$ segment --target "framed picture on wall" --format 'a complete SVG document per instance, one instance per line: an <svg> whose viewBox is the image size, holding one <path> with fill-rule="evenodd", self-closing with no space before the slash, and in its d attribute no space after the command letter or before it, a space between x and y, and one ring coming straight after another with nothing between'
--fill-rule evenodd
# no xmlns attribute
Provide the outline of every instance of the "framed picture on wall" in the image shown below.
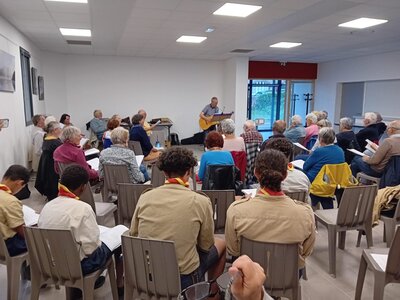
<svg viewBox="0 0 400 300"><path fill-rule="evenodd" d="M9 92L14 92L15 90L15 57L1 50L0 51L0 91Z"/></svg>
<svg viewBox="0 0 400 300"><path fill-rule="evenodd" d="M38 94L37 73L37 69L33 67L31 69L32 90L32 94L36 95Z"/></svg>
<svg viewBox="0 0 400 300"><path fill-rule="evenodd" d="M43 76L38 76L38 86L39 100L44 100L44 80Z"/></svg>

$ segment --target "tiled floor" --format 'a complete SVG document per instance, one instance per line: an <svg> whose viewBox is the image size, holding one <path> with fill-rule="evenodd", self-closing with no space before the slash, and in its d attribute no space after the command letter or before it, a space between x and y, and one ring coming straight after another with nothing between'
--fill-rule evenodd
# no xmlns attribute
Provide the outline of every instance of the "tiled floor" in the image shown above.
<svg viewBox="0 0 400 300"><path fill-rule="evenodd" d="M357 232L347 232L346 250L337 249L337 277L333 278L327 273L328 269L328 262L327 231L323 226L319 226L316 242L313 254L307 260L307 269L308 281L301 280L302 294L302 300L341 300L354 299L354 294L360 259L363 249L367 247L365 237L363 237L360 248L355 248L357 236ZM30 199L24 200L24 204L28 205L39 211L44 204L44 200L30 184L30 188L32 195ZM63 286L59 291L52 287L41 290L40 299L64 299L65 295ZM367 271L362 297L362 299L372 299L374 278L371 271ZM385 300L394 300L400 299L400 285L390 284L385 287ZM373 229L373 235L374 247L379 248L384 248L386 244L382 242L383 232L383 223ZM0 264L0 300L5 300L7 287L6 272L6 267ZM106 285L95 291L95 299L111 299L111 292L107 277ZM20 291L20 299L30 299L30 289L29 282L23 282ZM202 151L202 147L194 147L195 153L199 159ZM110 218L108 225L113 225L113 220Z"/></svg>

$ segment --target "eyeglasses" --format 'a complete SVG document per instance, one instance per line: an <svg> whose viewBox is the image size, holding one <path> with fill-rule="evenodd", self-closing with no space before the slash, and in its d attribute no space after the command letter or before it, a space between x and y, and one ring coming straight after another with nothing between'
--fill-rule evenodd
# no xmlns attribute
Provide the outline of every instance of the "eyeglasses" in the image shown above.
<svg viewBox="0 0 400 300"><path fill-rule="evenodd" d="M216 281L215 279L207 282L202 282L194 284L188 287L181 292L177 299L180 300L201 300L206 299L211 296L211 285Z"/></svg>

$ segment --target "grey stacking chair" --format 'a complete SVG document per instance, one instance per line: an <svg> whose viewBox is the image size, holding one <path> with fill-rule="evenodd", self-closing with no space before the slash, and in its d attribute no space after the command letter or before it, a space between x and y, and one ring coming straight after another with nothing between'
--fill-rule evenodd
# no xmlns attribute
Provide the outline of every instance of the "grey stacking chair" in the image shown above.
<svg viewBox="0 0 400 300"><path fill-rule="evenodd" d="M124 164L103 164L104 174L103 198L104 202L111 201L115 200L114 196L116 196L118 192L117 185L119 183L130 183L130 179L127 166Z"/></svg>
<svg viewBox="0 0 400 300"><path fill-rule="evenodd" d="M299 243L287 244L281 244L253 241L242 236L241 241L240 254L249 256L252 260L260 264L265 270L267 277L264 286L268 294L274 297L284 297L295 300L301 299L301 288L299 282L299 267L298 263L299 257Z"/></svg>
<svg viewBox="0 0 400 300"><path fill-rule="evenodd" d="M122 245L124 269L125 274L124 279L125 293L124 300L139 299L151 299L176 300L181 290L180 283L180 275L175 250L174 242L170 241L153 240L135 237L131 237L127 232L122 235Z"/></svg>
<svg viewBox="0 0 400 300"><path fill-rule="evenodd" d="M398 228L395 235L393 242L390 249L368 249L363 251L361 258L355 294L355 300L360 300L361 298L362 292L367 266L374 271L374 285L373 300L382 300L384 295L384 289L387 284L392 283L400 283L400 228ZM387 255L387 261L385 271L381 268L374 258L373 254Z"/></svg>
<svg viewBox="0 0 400 300"><path fill-rule="evenodd" d="M204 194L210 198L212 205L214 216L214 233L224 233L225 229L226 218L227 212L228 207L235 201L235 190L203 190L197 193Z"/></svg>
<svg viewBox="0 0 400 300"><path fill-rule="evenodd" d="M162 171L158 168L156 164L154 164L152 165L151 176L151 183L154 188L164 185L166 178L163 171Z"/></svg>
<svg viewBox="0 0 400 300"><path fill-rule="evenodd" d="M118 295L116 282L114 262L112 257L108 260L104 268L87 275L83 277L80 260L77 246L70 230L66 230L46 229L30 227L25 227L25 237L27 242L31 272L31 300L39 300L40 288L42 284L49 284L64 285L66 289L66 298L71 300L72 292L72 288L76 288L82 290L83 299L94 300L94 286L95 282L105 269L107 268L109 276L113 298L113 300L118 300Z"/></svg>
<svg viewBox="0 0 400 300"><path fill-rule="evenodd" d="M113 214L114 219L116 225L118 220L117 211L117 207L118 206L113 203L103 202L95 202L93 194L89 184L86 184L85 188L82 194L81 194L79 198L83 201L89 204L92 208L96 215L97 222L101 225L105 225L107 216Z"/></svg>
<svg viewBox="0 0 400 300"><path fill-rule="evenodd" d="M16 256L10 257L4 238L0 231L0 263L6 265L7 271L7 300L18 300L20 281L21 268L24 262L26 262L28 258L28 253L26 252Z"/></svg>
<svg viewBox="0 0 400 300"><path fill-rule="evenodd" d="M387 247L390 247L391 244L395 233L395 229L397 224L400 224L400 201L398 201L395 211L394 215L392 218L385 216L381 215L380 218L384 223L384 228L383 241L387 243Z"/></svg>
<svg viewBox="0 0 400 300"><path fill-rule="evenodd" d="M353 230L358 230L358 234L357 247L359 247L362 233L364 231L366 235L368 248L373 246L372 235L372 210L375 197L377 193L377 185L370 185L368 186L358 186L345 188L343 194L340 204L338 209L317 210L314 213L316 220L328 229L329 268L329 273L334 277L336 277L336 236L339 232L339 243L338 247L343 250L345 246L346 231Z"/></svg>
<svg viewBox="0 0 400 300"><path fill-rule="evenodd" d="M143 155L143 153L140 142L138 141L129 141L128 143L128 147L132 150L134 151L135 155Z"/></svg>
<svg viewBox="0 0 400 300"><path fill-rule="evenodd" d="M296 200L307 203L308 201L308 199L309 193L305 191L292 192L288 192L284 191L285 195L286 195L291 198L291 199Z"/></svg>
<svg viewBox="0 0 400 300"><path fill-rule="evenodd" d="M153 186L148 184L140 184L122 183L118 183L118 224L122 224L128 227L130 227L133 214L136 208L137 203L141 194L146 191L152 189Z"/></svg>

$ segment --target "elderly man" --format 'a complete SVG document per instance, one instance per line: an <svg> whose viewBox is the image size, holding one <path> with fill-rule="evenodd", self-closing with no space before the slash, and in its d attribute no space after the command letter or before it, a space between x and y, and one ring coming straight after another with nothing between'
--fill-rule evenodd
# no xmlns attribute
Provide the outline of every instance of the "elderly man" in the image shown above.
<svg viewBox="0 0 400 300"><path fill-rule="evenodd" d="M305 137L306 135L306 131L303 125L302 124L302 119L300 115L293 115L291 119L291 125L284 133L285 137L294 143L300 141L300 139Z"/></svg>
<svg viewBox="0 0 400 300"><path fill-rule="evenodd" d="M32 168L34 172L37 172L39 162L41 154L42 154L42 146L45 133L43 129L44 129L45 125L45 117L42 115L35 115L32 119L33 127L31 132L32 146L33 144L32 155Z"/></svg>
<svg viewBox="0 0 400 300"><path fill-rule="evenodd" d="M363 123L365 127L356 134L357 141L361 149L361 151L364 151L367 144L366 139L368 139L373 142L377 143L379 139L379 133L377 127L376 128L377 117L376 113L372 112L366 112L364 115Z"/></svg>
<svg viewBox="0 0 400 300"><path fill-rule="evenodd" d="M247 120L244 124L243 128L244 132L239 136L242 137L245 143L256 143L261 144L263 140L263 138L261 134L257 131L256 127L255 122L251 120Z"/></svg>
<svg viewBox="0 0 400 300"><path fill-rule="evenodd" d="M273 124L272 129L273 135L271 136L261 145L260 150L261 151L265 150L265 148L266 144L269 139L280 138L286 138L284 134L284 133L286 129L286 122L283 120L276 120Z"/></svg>
<svg viewBox="0 0 400 300"><path fill-rule="evenodd" d="M349 149L355 149L359 151L361 150L356 138L356 136L352 129L353 125L353 122L351 118L345 117L340 119L339 124L339 132L336 136L338 146L341 147L344 152L345 156L345 159L348 164L350 164L355 155L351 152L346 150Z"/></svg>
<svg viewBox="0 0 400 300"><path fill-rule="evenodd" d="M400 155L400 120L397 120L390 122L387 128L387 133L389 137L385 139L383 143L378 147L372 146L377 151L371 156L358 156L354 158L351 164L351 169L354 176L356 176L358 172L362 172L368 175L376 177L381 177L384 170L388 162L392 156Z"/></svg>
<svg viewBox="0 0 400 300"><path fill-rule="evenodd" d="M143 109L140 109L138 112L138 114L142 115L144 117L144 121L143 128L149 136L152 134L152 130L156 127L156 124L150 125L146 120L147 116L147 112Z"/></svg>
<svg viewBox="0 0 400 300"><path fill-rule="evenodd" d="M107 129L107 124L105 120L101 118L103 118L102 111L97 109L93 112L94 117L90 122L90 127L92 131L96 134L97 138L97 139L101 141L104 133Z"/></svg>
<svg viewBox="0 0 400 300"><path fill-rule="evenodd" d="M200 119L202 119L207 122L205 123L210 123L214 114L215 114L219 113L218 102L218 98L216 97L212 97L211 99L211 103L205 106L199 115ZM207 132L208 132L216 129L215 125L213 125L206 129L204 130Z"/></svg>

